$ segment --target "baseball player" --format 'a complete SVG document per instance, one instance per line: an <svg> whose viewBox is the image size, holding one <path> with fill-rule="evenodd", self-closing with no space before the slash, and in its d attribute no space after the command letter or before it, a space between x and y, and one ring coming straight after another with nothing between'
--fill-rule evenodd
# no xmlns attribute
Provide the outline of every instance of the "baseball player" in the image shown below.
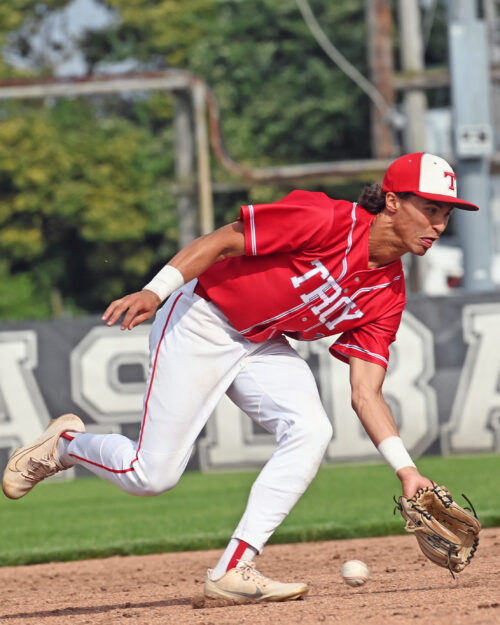
<svg viewBox="0 0 500 625"><path fill-rule="evenodd" d="M389 345L394 341L405 303L405 282L400 257L407 252L423 256L444 231L454 207L475 211L478 207L457 198L456 177L448 162L427 152L401 156L388 168L382 184L366 188L357 202L330 199L326 194L297 190L276 203L243 206L238 220L188 244L142 290L110 303L102 318L110 327L122 317L121 328L130 330L157 314L150 333L150 364L140 436L136 443L119 434L90 434L76 415L65 415L53 420L42 437L14 452L4 472L3 489L8 498L19 499L44 478L78 463L132 495L151 496L173 489L183 473L197 437L224 392L249 416L276 437L276 449L251 488L246 510L218 563L207 572L204 591L207 596L243 600L277 601L303 598L309 590L304 583L284 583L264 577L252 562L313 480L332 435L332 426L322 406L314 378L307 364L288 343L287 336L303 341L340 334L330 348L332 355L349 364L353 407L370 438L401 481L403 494L409 497L432 482L420 474L398 434L396 423L381 392L389 357Z"/></svg>

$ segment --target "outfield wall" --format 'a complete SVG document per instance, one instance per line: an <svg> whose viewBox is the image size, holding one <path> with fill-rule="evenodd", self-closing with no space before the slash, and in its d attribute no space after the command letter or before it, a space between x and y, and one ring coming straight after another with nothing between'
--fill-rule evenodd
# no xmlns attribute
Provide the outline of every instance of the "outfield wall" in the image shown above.
<svg viewBox="0 0 500 625"><path fill-rule="evenodd" d="M477 453L500 453L500 293L484 295L410 299L396 343L391 347L391 361L384 387L386 396L407 446L415 457L424 454L455 455ZM148 364L148 324L127 332L104 326L98 317L40 322L0 323L0 466L4 466L8 452L39 434L52 416L67 412L79 414L92 432L120 432L132 438L138 435L142 413L142 399ZM350 406L348 367L328 354L331 338L313 342L293 343L314 372L325 407L334 427L334 436L324 458L327 463L380 460L376 450L365 434ZM260 466L270 455L274 447L272 439L224 397L201 434L189 468L205 470Z"/></svg>

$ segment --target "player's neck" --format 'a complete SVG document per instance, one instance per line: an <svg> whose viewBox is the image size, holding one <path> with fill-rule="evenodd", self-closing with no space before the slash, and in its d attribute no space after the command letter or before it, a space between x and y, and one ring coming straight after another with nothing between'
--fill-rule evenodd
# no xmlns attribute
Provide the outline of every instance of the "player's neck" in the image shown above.
<svg viewBox="0 0 500 625"><path fill-rule="evenodd" d="M371 225L369 237L369 255L368 264L369 268L375 268L389 264L401 258L408 250L394 231L391 217L383 212L376 215Z"/></svg>

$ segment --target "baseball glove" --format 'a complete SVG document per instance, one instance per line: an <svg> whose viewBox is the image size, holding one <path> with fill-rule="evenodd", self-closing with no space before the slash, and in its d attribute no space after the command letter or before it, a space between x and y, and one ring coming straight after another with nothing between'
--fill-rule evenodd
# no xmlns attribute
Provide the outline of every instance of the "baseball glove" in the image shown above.
<svg viewBox="0 0 500 625"><path fill-rule="evenodd" d="M424 555L435 564L449 569L452 575L461 571L470 563L477 549L481 524L470 501L462 494L471 507L473 514L456 503L447 488L434 483L433 488L426 487L421 489L411 498L400 496L398 500L394 498L397 506L406 522L405 530L415 534L420 548Z"/></svg>

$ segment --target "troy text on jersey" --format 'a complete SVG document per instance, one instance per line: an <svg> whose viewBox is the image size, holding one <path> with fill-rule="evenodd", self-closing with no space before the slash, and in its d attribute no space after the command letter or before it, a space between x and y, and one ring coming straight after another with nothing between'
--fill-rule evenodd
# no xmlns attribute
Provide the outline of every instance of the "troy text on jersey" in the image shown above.
<svg viewBox="0 0 500 625"><path fill-rule="evenodd" d="M300 296L303 302L308 304L313 302L319 298L320 302L310 308L311 312L317 317L319 322L317 325L324 325L329 330L333 330L340 322L350 319L358 319L363 317L363 313L357 306L353 300L346 295L342 293L342 288L330 274L327 268L322 264L320 260L315 260L311 262L313 268L301 276L295 276L291 278L293 286L297 288L305 282L315 275L320 274L324 282L317 288L310 292Z"/></svg>

